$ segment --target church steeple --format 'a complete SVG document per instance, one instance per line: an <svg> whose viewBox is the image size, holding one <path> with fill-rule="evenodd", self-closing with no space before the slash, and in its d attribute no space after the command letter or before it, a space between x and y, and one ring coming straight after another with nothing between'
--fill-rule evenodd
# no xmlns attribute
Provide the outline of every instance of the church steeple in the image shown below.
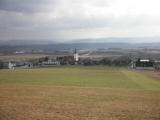
<svg viewBox="0 0 160 120"><path fill-rule="evenodd" d="M79 60L79 56L77 52L77 51L76 47L74 53L74 58L76 64Z"/></svg>

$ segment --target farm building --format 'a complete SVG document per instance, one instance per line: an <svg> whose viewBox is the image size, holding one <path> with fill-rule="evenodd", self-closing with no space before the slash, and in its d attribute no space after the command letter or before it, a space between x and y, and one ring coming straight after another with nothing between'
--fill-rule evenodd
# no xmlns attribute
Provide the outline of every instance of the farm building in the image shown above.
<svg viewBox="0 0 160 120"><path fill-rule="evenodd" d="M59 66L60 64L60 62L59 61L55 61L55 60L50 59L47 61L43 61L41 64L42 67L46 67Z"/></svg>
<svg viewBox="0 0 160 120"><path fill-rule="evenodd" d="M154 69L154 61L152 61L148 59L139 59L136 61L132 61L132 66L131 64L132 68L137 69L149 69L147 70L151 69Z"/></svg>
<svg viewBox="0 0 160 120"><path fill-rule="evenodd" d="M33 64L29 62L16 62L15 64L15 68L29 68L33 67Z"/></svg>

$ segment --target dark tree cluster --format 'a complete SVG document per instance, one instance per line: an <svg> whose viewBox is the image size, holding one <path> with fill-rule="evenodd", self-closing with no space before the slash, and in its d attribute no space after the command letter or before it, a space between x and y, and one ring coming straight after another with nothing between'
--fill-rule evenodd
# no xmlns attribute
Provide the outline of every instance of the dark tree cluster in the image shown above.
<svg viewBox="0 0 160 120"><path fill-rule="evenodd" d="M88 58L84 59L80 61L80 64L87 65L99 65L114 66L129 66L131 62L131 59L129 57L123 56L116 59L114 59L104 58L99 60L95 60Z"/></svg>

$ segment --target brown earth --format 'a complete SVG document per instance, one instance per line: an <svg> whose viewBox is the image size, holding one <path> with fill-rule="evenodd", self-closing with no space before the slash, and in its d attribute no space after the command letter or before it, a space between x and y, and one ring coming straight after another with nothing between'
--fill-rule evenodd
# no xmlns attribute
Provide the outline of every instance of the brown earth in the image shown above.
<svg viewBox="0 0 160 120"><path fill-rule="evenodd" d="M125 89L98 88L77 87L51 86L38 86L6 85L0 85L0 120L160 120L160 92L158 91L137 90Z"/></svg>

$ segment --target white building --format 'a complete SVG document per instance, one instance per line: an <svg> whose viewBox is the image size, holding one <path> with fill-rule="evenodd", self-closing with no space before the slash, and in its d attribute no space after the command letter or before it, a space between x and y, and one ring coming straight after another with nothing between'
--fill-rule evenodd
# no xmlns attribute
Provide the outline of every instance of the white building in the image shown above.
<svg viewBox="0 0 160 120"><path fill-rule="evenodd" d="M13 63L9 62L8 65L9 70L10 69L14 69L15 66L17 66Z"/></svg>

